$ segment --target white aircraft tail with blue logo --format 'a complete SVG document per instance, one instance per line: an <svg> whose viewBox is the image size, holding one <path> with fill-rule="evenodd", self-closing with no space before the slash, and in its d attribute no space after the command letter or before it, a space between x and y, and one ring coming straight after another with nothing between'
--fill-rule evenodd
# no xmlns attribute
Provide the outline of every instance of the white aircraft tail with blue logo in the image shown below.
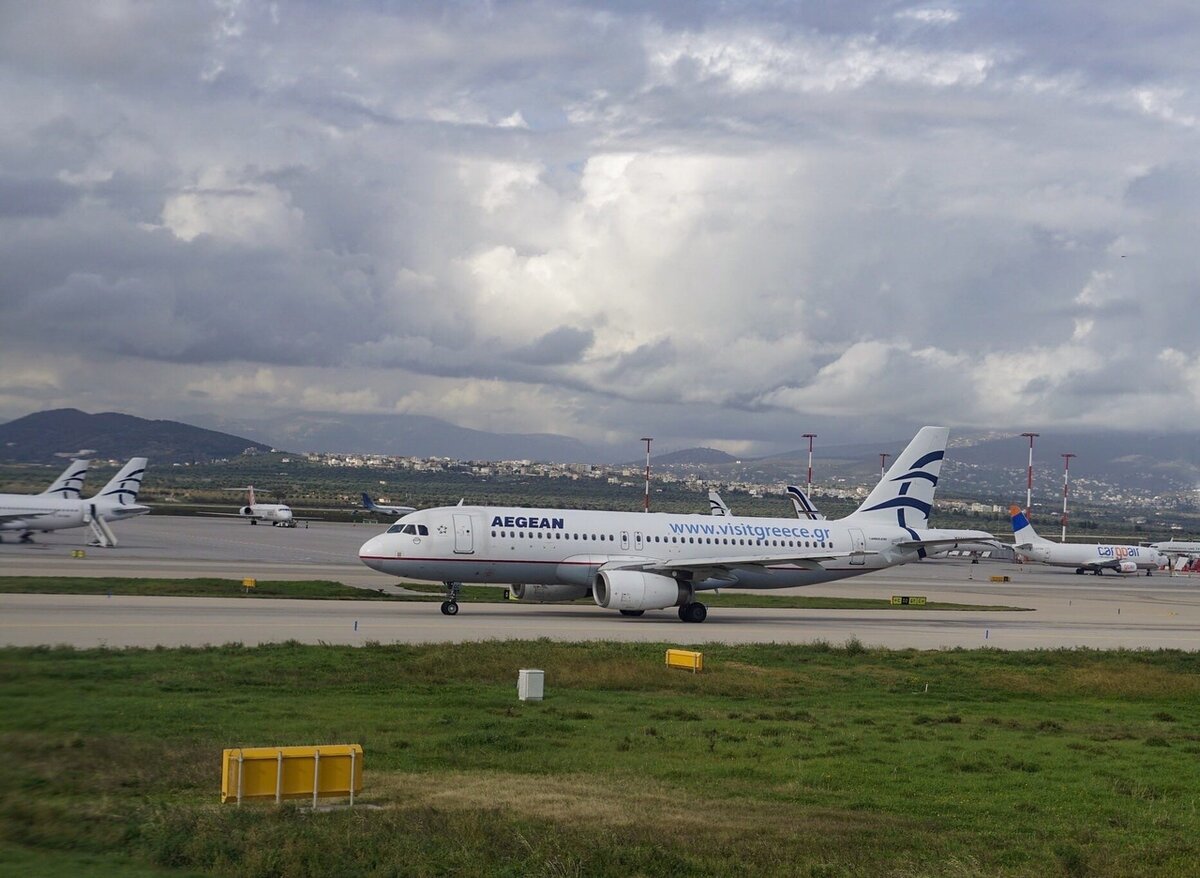
<svg viewBox="0 0 1200 878"><path fill-rule="evenodd" d="M61 499L69 499L76 500L80 499L82 490L90 462L86 459L75 459L71 463L51 486L42 492L42 496L53 495Z"/></svg>
<svg viewBox="0 0 1200 878"><path fill-rule="evenodd" d="M915 436L860 507L844 520L872 524L894 524L910 530L928 528L929 517L948 439L949 428L925 425Z"/></svg>

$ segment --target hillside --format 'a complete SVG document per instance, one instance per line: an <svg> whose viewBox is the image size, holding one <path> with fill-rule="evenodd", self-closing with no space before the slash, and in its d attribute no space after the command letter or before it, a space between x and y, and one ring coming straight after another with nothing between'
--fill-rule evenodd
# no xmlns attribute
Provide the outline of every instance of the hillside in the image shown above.
<svg viewBox="0 0 1200 878"><path fill-rule="evenodd" d="M203 462L240 455L249 448L262 452L271 451L270 447L241 437L169 420L150 420L114 412L90 414L74 409L59 409L34 413L0 425L0 462L50 463L72 456L86 456L104 459L124 459L134 456L146 456L157 464Z"/></svg>

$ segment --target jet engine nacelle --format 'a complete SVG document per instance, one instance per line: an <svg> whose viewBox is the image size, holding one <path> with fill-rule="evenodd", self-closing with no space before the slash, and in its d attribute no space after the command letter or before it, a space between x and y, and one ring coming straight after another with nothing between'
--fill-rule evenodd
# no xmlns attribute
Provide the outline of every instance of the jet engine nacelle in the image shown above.
<svg viewBox="0 0 1200 878"><path fill-rule="evenodd" d="M1118 570L1123 573L1133 573L1137 571L1137 566L1135 562L1127 560L1122 560L1117 567Z"/></svg>
<svg viewBox="0 0 1200 878"><path fill-rule="evenodd" d="M250 516L254 514L252 507L248 506L243 506L239 511L241 516Z"/></svg>
<svg viewBox="0 0 1200 878"><path fill-rule="evenodd" d="M691 596L690 590L671 577L629 570L602 571L597 575L593 589L594 600L599 607L635 611L680 606L688 602Z"/></svg>
<svg viewBox="0 0 1200 878"><path fill-rule="evenodd" d="M588 594L588 587L584 585L560 584L512 584L512 593L518 600L528 602L558 602L571 601L584 597Z"/></svg>

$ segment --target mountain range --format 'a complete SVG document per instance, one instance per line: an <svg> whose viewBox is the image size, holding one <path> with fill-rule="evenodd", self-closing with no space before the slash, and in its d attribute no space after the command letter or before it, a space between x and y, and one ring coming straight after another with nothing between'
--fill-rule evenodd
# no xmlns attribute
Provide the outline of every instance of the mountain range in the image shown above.
<svg viewBox="0 0 1200 878"><path fill-rule="evenodd" d="M75 456L122 460L135 456L145 456L158 463L204 462L237 456L251 449L256 452L271 451L271 445L171 420L150 420L115 412L90 414L74 409L57 409L34 413L0 425L0 461L28 463L51 463Z"/></svg>
<svg viewBox="0 0 1200 878"><path fill-rule="evenodd" d="M623 460L640 467L642 459L631 459L627 448L588 444L564 435L498 433L465 428L435 417L403 414L371 415L299 413L252 420L201 417L204 427L168 420L148 420L121 413L87 414L72 408L35 413L0 425L0 461L49 463L90 449L93 456L122 459L141 453L164 463L212 460L275 448L298 452L316 451L482 460L530 460L561 463L608 463ZM1046 497L1061 492L1062 452L1072 452L1071 482L1145 495L1194 491L1200 484L1200 433L1094 432L1044 432L1035 443L1036 494ZM1028 443L1017 431L952 432L944 481L952 492L1023 500ZM653 455L654 466L692 472L711 479L764 483L798 481L806 477L808 448L757 458L738 458L713 448L690 448ZM893 459L909 440L907 436L884 441L816 446L812 457L817 485L866 484L878 477L881 451Z"/></svg>

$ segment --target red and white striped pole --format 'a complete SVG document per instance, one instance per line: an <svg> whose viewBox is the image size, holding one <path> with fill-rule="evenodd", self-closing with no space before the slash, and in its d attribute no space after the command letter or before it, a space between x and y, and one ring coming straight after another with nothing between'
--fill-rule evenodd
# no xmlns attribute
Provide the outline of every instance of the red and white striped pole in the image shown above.
<svg viewBox="0 0 1200 878"><path fill-rule="evenodd" d="M1025 432L1020 435L1029 439L1029 454L1027 474L1027 501L1025 511L1027 517L1030 513L1031 505L1032 483L1032 473L1033 449L1034 439L1041 435L1035 432Z"/></svg>
<svg viewBox="0 0 1200 878"><path fill-rule="evenodd" d="M812 466L813 452L813 441L818 434L802 434L804 438L809 439L808 456L807 484L810 494L811 492L813 468Z"/></svg>
<svg viewBox="0 0 1200 878"><path fill-rule="evenodd" d="M1077 455L1073 453L1061 453L1064 460L1063 502L1062 525L1062 531L1061 542L1065 543L1068 517L1067 507L1068 487L1069 459Z"/></svg>
<svg viewBox="0 0 1200 878"><path fill-rule="evenodd" d="M650 509L650 497L651 449L652 437L642 437L642 441L646 443L646 458L645 481L644 508L644 512L648 513Z"/></svg>

